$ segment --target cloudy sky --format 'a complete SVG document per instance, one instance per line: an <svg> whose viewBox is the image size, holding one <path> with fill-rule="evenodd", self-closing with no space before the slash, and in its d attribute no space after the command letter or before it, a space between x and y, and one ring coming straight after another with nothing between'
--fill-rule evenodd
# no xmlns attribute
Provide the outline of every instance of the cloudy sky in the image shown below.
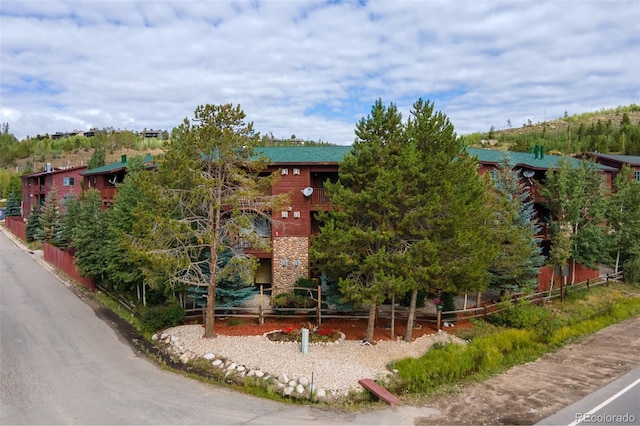
<svg viewBox="0 0 640 426"><path fill-rule="evenodd" d="M530 120L535 122L622 105L640 102L640 0L496 1L305 1L301 0L223 1L16 1L0 1L0 118L18 138L62 131L110 127L133 130L148 128L172 130L200 104L239 103L257 130L283 139L295 134L298 138L352 144L355 124L369 113L376 98L395 103L406 118L412 103L421 98L432 100L451 120L459 134L505 128L509 119L515 128Z"/></svg>

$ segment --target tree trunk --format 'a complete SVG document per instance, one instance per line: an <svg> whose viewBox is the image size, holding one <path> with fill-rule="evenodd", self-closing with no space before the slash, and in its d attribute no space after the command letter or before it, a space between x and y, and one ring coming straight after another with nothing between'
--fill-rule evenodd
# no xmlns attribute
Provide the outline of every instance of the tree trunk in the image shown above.
<svg viewBox="0 0 640 426"><path fill-rule="evenodd" d="M617 251L615 266L615 273L618 273L619 271L620 254L620 250Z"/></svg>
<svg viewBox="0 0 640 426"><path fill-rule="evenodd" d="M216 290L215 281L212 280L208 286L207 303L206 313L205 318L205 329L204 338L211 338L215 337L215 306Z"/></svg>
<svg viewBox="0 0 640 426"><path fill-rule="evenodd" d="M482 292L478 291L477 293L476 308L480 308L482 303Z"/></svg>
<svg viewBox="0 0 640 426"><path fill-rule="evenodd" d="M404 338L405 342L412 342L412 334L414 322L415 313L416 309L417 297L418 289L413 289L411 294L411 298L406 328L405 334Z"/></svg>
<svg viewBox="0 0 640 426"><path fill-rule="evenodd" d="M372 343L374 334L376 318L376 313L377 305L373 304L371 304L369 308L369 312L367 329L365 339L366 342Z"/></svg>

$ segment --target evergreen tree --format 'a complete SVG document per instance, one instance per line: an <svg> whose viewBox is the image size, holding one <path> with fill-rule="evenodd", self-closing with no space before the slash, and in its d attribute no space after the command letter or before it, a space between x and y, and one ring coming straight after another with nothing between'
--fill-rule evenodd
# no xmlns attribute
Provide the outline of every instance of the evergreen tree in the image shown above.
<svg viewBox="0 0 640 426"><path fill-rule="evenodd" d="M493 216L491 222L493 226L492 240L497 242L498 253L489 269L491 276L491 287L519 291L535 288L540 267L544 264L544 257L541 253L540 239L534 237L540 229L535 220L535 215L529 189L522 181L520 171L514 170L514 165L506 156L493 176L493 193L494 197Z"/></svg>
<svg viewBox="0 0 640 426"><path fill-rule="evenodd" d="M44 242L53 242L60 218L60 207L58 198L57 187L53 184L45 197L45 201L40 216L40 222L41 224L40 231L37 237L38 240Z"/></svg>
<svg viewBox="0 0 640 426"><path fill-rule="evenodd" d="M142 271L133 258L130 244L134 226L136 209L146 210L151 208L145 197L145 192L140 188L141 180L140 173L149 173L144 170L143 160L139 155L128 160L127 165L127 174L122 184L117 184L118 191L113 204L104 214L106 236L103 250L106 264L105 277L106 284L119 291L130 292L140 285L144 285Z"/></svg>
<svg viewBox="0 0 640 426"><path fill-rule="evenodd" d="M40 212L38 208L34 205L31 210L28 219L25 232L27 242L32 242L38 239L39 234L41 233Z"/></svg>
<svg viewBox="0 0 640 426"><path fill-rule="evenodd" d="M146 279L157 281L159 270L167 274L171 285L207 287L207 305L205 313L205 338L215 337L215 305L218 282L233 270L243 270L246 275L254 275L256 263L249 255L237 254L227 265L222 264L221 254L234 249L245 241L260 249L269 244L252 229L251 222L256 215L270 221L270 211L276 211L287 196L267 196L276 176L264 177L260 175L267 165L264 159L253 160L253 149L260 137L254 132L252 123L244 123L245 115L239 106L227 105L205 105L197 107L192 121L185 119L178 132L179 137L168 145L165 156L156 173L147 173L153 184L143 186L147 196L155 203L166 206L164 210L156 209L145 212L137 210L137 226L140 231L148 230L144 238L136 238L137 256L147 263L143 268Z"/></svg>
<svg viewBox="0 0 640 426"><path fill-rule="evenodd" d="M104 213L102 210L102 201L100 192L95 189L88 189L81 200L76 225L72 232L72 244L76 250L75 255L76 265L80 273L84 276L89 276L101 282L106 268L106 262L103 250L105 243L104 220Z"/></svg>
<svg viewBox="0 0 640 426"><path fill-rule="evenodd" d="M311 247L312 262L330 279L337 282L343 295L352 303L369 305L368 325L365 340L372 342L376 316L376 307L395 291L403 292L403 279L395 274L401 252L397 244L395 225L399 217L398 207L394 202L403 188L404 180L399 178L402 170L399 166L398 157L402 151L403 134L402 119L394 103L385 108L379 99L374 105L369 116L360 120L356 127L357 138L351 152L341 163L339 169L339 181L334 184L327 183L326 188L331 198L333 209L321 216L322 226Z"/></svg>
<svg viewBox="0 0 640 426"><path fill-rule="evenodd" d="M7 199L6 206L4 213L5 217L14 216L21 216L21 201L19 193L12 191L9 195Z"/></svg>
<svg viewBox="0 0 640 426"><path fill-rule="evenodd" d="M96 144L94 151L87 166L88 171L89 170L100 167L105 165L106 157L106 153L103 144Z"/></svg>
<svg viewBox="0 0 640 426"><path fill-rule="evenodd" d="M486 271L494 252L490 245L483 225L486 213L483 184L476 171L477 163L465 153L461 140L456 138L453 127L444 114L434 112L432 103L419 100L414 104L411 117L405 126L394 104L385 109L379 99L374 105L370 115L359 122L356 128L357 137L352 152L340 165L338 183L327 186L334 208L320 217L323 223L318 236L314 239L311 252L313 261L328 278L338 281L343 294L352 302L369 305L369 322L366 339L372 338L376 306L393 294L411 293L410 310L405 339L410 341L417 298L419 291L441 293L463 289L487 287Z"/></svg>

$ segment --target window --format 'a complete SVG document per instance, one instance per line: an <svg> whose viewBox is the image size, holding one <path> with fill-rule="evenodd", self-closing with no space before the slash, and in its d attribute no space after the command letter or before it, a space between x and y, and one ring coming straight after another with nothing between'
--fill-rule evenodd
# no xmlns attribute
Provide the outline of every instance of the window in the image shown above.
<svg viewBox="0 0 640 426"><path fill-rule="evenodd" d="M640 181L640 171L635 171L634 173L634 177L636 181Z"/></svg>
<svg viewBox="0 0 640 426"><path fill-rule="evenodd" d="M281 213L281 217L284 218L288 218L288 211L282 211Z"/></svg>
<svg viewBox="0 0 640 426"><path fill-rule="evenodd" d="M63 180L63 186L74 186L75 184L75 178L71 177L64 177Z"/></svg>
<svg viewBox="0 0 640 426"><path fill-rule="evenodd" d="M300 211L295 211L293 212L294 218L300 218Z"/></svg>
<svg viewBox="0 0 640 426"><path fill-rule="evenodd" d="M285 168L281 169L281 174L284 175L288 175L288 168Z"/></svg>
<svg viewBox="0 0 640 426"><path fill-rule="evenodd" d="M300 175L300 169L298 168L293 168L293 174L296 175Z"/></svg>

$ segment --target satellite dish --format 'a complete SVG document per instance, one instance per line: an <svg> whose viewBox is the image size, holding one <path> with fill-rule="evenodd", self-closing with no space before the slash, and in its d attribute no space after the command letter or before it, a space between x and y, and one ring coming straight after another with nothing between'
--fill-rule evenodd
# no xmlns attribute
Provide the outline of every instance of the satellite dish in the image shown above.
<svg viewBox="0 0 640 426"><path fill-rule="evenodd" d="M523 173L524 177L529 178L533 177L535 173L533 170L525 170Z"/></svg>
<svg viewBox="0 0 640 426"><path fill-rule="evenodd" d="M309 197L311 196L313 192L313 188L311 187L307 187L303 189L302 192L305 197Z"/></svg>

